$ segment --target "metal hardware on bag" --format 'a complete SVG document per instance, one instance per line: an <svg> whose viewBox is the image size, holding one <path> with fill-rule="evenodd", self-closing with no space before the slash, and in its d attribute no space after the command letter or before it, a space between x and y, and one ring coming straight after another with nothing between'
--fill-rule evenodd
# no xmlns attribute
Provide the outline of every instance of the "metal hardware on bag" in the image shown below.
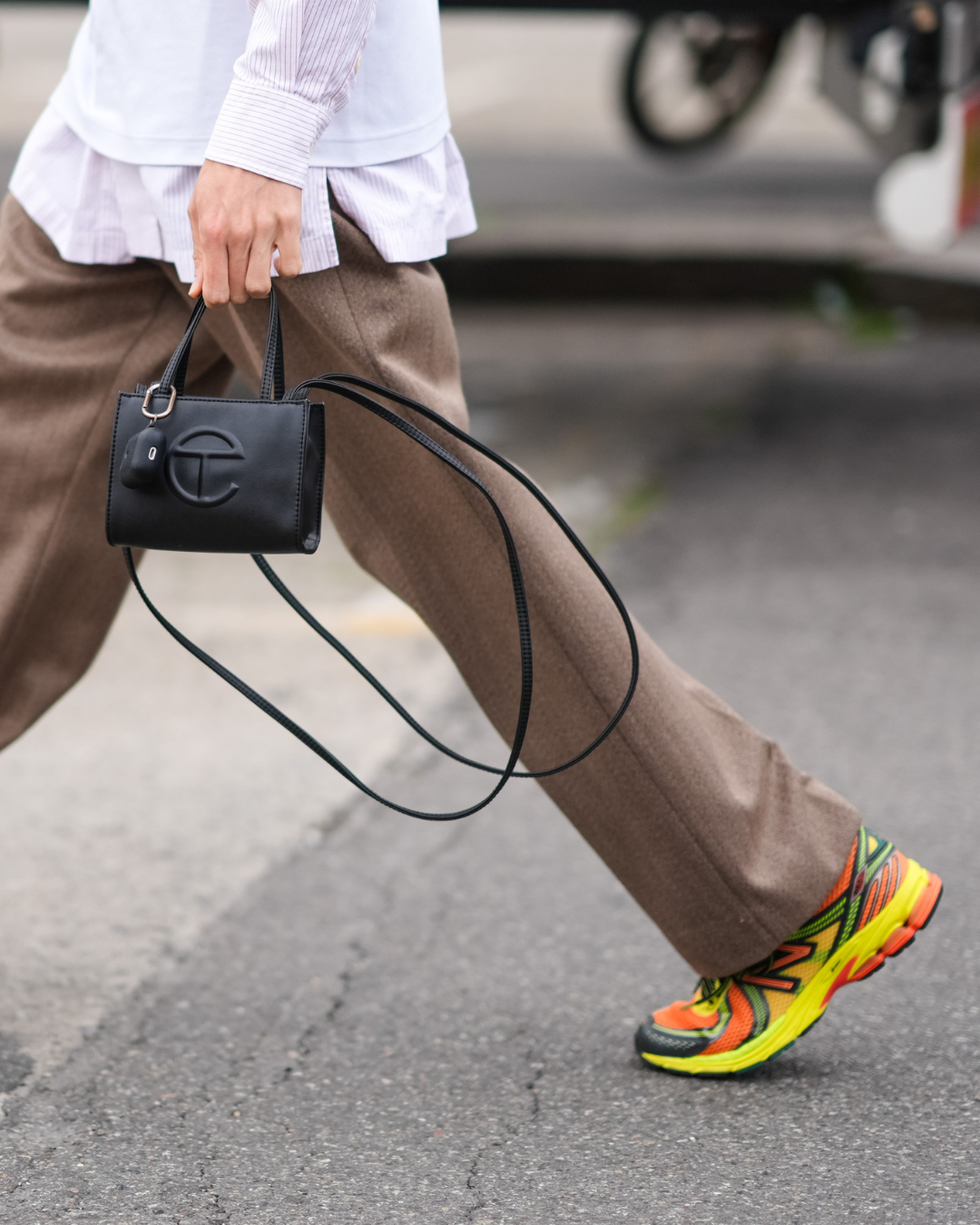
<svg viewBox="0 0 980 1225"><path fill-rule="evenodd" d="M279 403L262 405L261 398L243 400L185 394L183 386L195 331L205 314L203 299L194 307L181 340L166 366L117 398L106 506L106 535L110 544L165 550L226 553L312 554L319 544L326 447L323 405L308 401L284 404L280 324L270 293L270 326L261 381Z"/></svg>
<svg viewBox="0 0 980 1225"><path fill-rule="evenodd" d="M157 420L167 417L172 413L175 403L177 395L176 387L171 384L169 402L166 410L162 413L156 414L147 411L155 393L162 385L158 382L150 385L146 392L142 407L142 412L151 422L155 424Z"/></svg>

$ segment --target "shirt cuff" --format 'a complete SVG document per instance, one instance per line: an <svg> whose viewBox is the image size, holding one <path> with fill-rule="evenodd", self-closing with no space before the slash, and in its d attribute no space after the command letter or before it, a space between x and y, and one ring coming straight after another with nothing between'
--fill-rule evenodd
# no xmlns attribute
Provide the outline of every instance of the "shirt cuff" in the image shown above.
<svg viewBox="0 0 980 1225"><path fill-rule="evenodd" d="M327 125L328 117L321 108L298 96L236 79L232 83L224 102L205 154L208 160L235 166L301 188L305 185L312 151Z"/></svg>

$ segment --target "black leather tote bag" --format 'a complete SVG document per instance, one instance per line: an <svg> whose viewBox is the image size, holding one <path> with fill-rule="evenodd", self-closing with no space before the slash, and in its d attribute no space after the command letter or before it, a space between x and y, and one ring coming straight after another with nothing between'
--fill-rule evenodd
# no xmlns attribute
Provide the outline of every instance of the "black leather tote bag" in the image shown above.
<svg viewBox="0 0 980 1225"><path fill-rule="evenodd" d="M159 383L119 397L114 428L107 508L107 533L110 543L121 545L130 577L151 614L186 649L370 798L409 816L436 821L456 820L486 808L511 778L543 778L571 768L595 750L615 729L632 701L639 674L639 652L632 622L620 597L595 560L545 495L517 467L424 405L358 376L325 373L284 392L282 340L275 293L271 294L270 323L259 401L200 399L182 396L191 340L205 308L198 302L185 334ZM313 388L336 396L396 429L453 470L486 500L498 525L509 568L519 640L521 683L512 744L503 767L476 761L447 746L426 730L342 643L310 613L273 570L263 552L313 552L319 540L325 450L323 404L311 404L307 396ZM262 574L310 628L349 663L417 734L438 751L468 767L497 777L490 794L462 810L438 813L415 810L378 794L300 725L183 634L153 605L138 576L130 547L251 554ZM531 709L533 678L531 625L518 550L506 519L487 485L464 462L406 417L391 410L383 401L395 403L483 456L524 487L557 524L613 602L621 618L631 654L631 674L624 697L606 727L573 758L538 772L517 770Z"/></svg>
<svg viewBox="0 0 980 1225"><path fill-rule="evenodd" d="M320 540L324 458L324 408L305 399L285 400L279 308L273 292L270 301L270 324L259 400L186 397L183 392L192 339L205 310L202 298L196 305L183 338L158 384L119 395L112 441L106 527L109 544L153 549L232 553L313 553Z"/></svg>

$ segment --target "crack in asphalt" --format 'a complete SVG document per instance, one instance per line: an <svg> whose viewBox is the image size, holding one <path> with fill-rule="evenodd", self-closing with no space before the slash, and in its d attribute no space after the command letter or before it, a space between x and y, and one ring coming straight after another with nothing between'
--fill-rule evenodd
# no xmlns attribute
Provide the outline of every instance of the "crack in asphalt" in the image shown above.
<svg viewBox="0 0 980 1225"><path fill-rule="evenodd" d="M207 1219L209 1225L228 1225L231 1219L230 1213L221 1207L219 1193L213 1193L213 1209Z"/></svg>
<svg viewBox="0 0 980 1225"><path fill-rule="evenodd" d="M356 939L349 942L347 963L338 975L340 987L321 1019L306 1026L290 1047L300 1053L300 1061L311 1052L310 1041L325 1022L335 1024L356 981L358 968L369 958L368 950ZM74 1109L77 1114L90 1116L91 1136L99 1136L115 1130L116 1124L106 1103L99 1101L106 1086L101 1085L97 1073L87 1077L77 1088L78 1095ZM225 1055L224 1073L201 1088L207 1100L213 1103L221 1094L222 1087L232 1084L254 1058L254 1051L247 1055ZM231 1215L215 1191L215 1171L202 1163L198 1169L203 1189L210 1193L211 1203L205 1208L207 1225L230 1225ZM130 1051L144 1047L153 1040L148 1032L153 1012L147 1008L120 1046ZM7 1185L0 1185L0 1192L7 1194L24 1188L30 1182L20 1173ZM260 1028L253 1045L258 1046L275 1029L275 1020ZM214 1129L206 1129L202 1137L205 1148L210 1148L215 1135ZM13 1111L1 1121L11 1129L16 1123ZM43 1081L34 1088L34 1093L51 1091ZM282 1080L289 1080L293 1067L285 1068ZM104 1021L99 1028L103 1036L110 1027ZM30 1157L27 1162L28 1170L36 1164L36 1158ZM27 1099L16 1099L16 1105L22 1109ZM177 1112L182 1118L187 1114L185 1110Z"/></svg>
<svg viewBox="0 0 980 1225"><path fill-rule="evenodd" d="M464 1211L463 1220L468 1223L473 1222L476 1213L485 1206L485 1202L476 1188L479 1175L479 1166L487 1151L487 1148L480 1148L473 1160L470 1167L466 1182L467 1189L475 1195L475 1202Z"/></svg>
<svg viewBox="0 0 980 1225"><path fill-rule="evenodd" d="M530 1095L530 1110L528 1119L523 1124L505 1123L506 1137L479 1148L471 1163L466 1180L466 1187L474 1196L474 1203L464 1211L463 1221L468 1225L475 1221L476 1213L487 1205L478 1188L481 1165L491 1150L503 1148L512 1139L520 1135L524 1127L535 1122L541 1112L541 1105L538 1086L547 1069L546 1061L535 1061L535 1053L533 1047L525 1053L524 1059L533 1073L531 1079L525 1083L524 1088Z"/></svg>
<svg viewBox="0 0 980 1225"><path fill-rule="evenodd" d="M356 966L364 964L368 958L368 952L357 939L349 941L348 948L353 955L338 976L341 985L339 993L333 999L330 1007L324 1015L324 1020L328 1023L336 1023L338 1015L344 1006L352 988ZM311 1038L316 1031L315 1022L304 1031L303 1038Z"/></svg>
<svg viewBox="0 0 980 1225"><path fill-rule="evenodd" d="M540 1099L537 1089L539 1083L546 1071L546 1062L532 1062L534 1054L533 1049L527 1052L525 1057L534 1074L530 1081L526 1084L526 1088L531 1095L532 1102L531 1109L531 1117L529 1121L533 1122L539 1114L541 1109Z"/></svg>

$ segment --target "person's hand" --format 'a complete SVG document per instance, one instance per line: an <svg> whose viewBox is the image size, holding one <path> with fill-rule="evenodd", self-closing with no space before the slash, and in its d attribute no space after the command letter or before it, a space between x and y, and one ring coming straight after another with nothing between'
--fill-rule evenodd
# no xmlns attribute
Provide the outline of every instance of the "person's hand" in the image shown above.
<svg viewBox="0 0 980 1225"><path fill-rule="evenodd" d="M242 169L206 160L200 172L188 210L194 242L195 279L189 292L192 297L203 295L208 307L232 302L240 304L251 298L268 297L271 287L270 270L274 251L278 251L275 266L279 276L292 277L301 273L300 238L302 198L301 189Z"/></svg>

